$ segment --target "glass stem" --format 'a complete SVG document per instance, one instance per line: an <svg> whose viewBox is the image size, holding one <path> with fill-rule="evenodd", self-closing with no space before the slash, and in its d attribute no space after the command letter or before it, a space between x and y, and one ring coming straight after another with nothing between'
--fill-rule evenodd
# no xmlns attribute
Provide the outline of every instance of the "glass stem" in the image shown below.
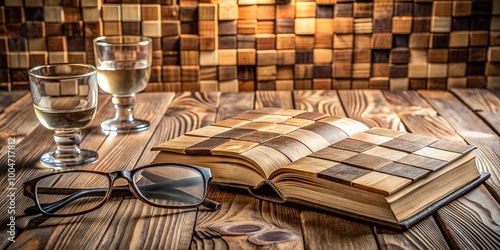
<svg viewBox="0 0 500 250"><path fill-rule="evenodd" d="M123 121L132 121L134 120L133 113L133 109L134 109L136 97L134 93L133 95L127 96L113 96L112 99L112 103L114 104L116 112L114 120Z"/></svg>
<svg viewBox="0 0 500 250"><path fill-rule="evenodd" d="M54 139L57 145L56 149L53 156L56 159L60 159L62 160L67 159L78 158L77 159L81 157L80 143L81 143L81 130L77 129L78 130L56 130L55 132Z"/></svg>

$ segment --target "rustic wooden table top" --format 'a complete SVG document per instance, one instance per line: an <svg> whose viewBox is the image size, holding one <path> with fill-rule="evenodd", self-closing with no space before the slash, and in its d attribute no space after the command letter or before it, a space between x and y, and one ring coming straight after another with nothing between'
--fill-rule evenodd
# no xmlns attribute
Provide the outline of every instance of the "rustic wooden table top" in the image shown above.
<svg viewBox="0 0 500 250"><path fill-rule="evenodd" d="M0 115L0 164L2 176L1 207L2 240L0 248L25 249L137 249L236 248L326 249L347 248L361 249L394 248L445 249L449 248L500 249L500 92L481 89L457 89L450 91L415 91L387 92L376 90L304 91L268 91L229 93L139 93L135 116L152 122L149 130L140 133L119 135L108 135L100 131L99 123L115 113L109 95L100 95L97 115L90 125L83 129L82 147L99 151L100 162L83 168L104 171L128 170L150 163L157 153L150 150L153 146L189 131L255 108L270 106L301 109L354 118L371 127L376 126L411 132L471 144L478 146L477 162L480 169L491 173L491 177L477 188L447 205L406 232L397 232L340 218L330 214L275 204L253 198L243 193L228 189L210 187L208 197L223 204L219 211L157 209L134 199L114 198L100 209L84 215L65 218L30 217L23 214L24 209L34 204L22 194L22 182L52 171L41 167L38 161L41 154L54 148L53 133L41 125L34 114L29 94L14 98L5 93L0 94L0 107L6 107ZM15 221L17 229L14 242L9 242L6 226L10 221L8 194L14 190L7 188L7 158L9 147L15 145L15 156Z"/></svg>

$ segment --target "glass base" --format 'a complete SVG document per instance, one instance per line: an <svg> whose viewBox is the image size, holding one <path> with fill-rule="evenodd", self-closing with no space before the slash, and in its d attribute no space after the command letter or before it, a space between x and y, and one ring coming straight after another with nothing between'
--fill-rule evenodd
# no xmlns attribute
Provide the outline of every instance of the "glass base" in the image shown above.
<svg viewBox="0 0 500 250"><path fill-rule="evenodd" d="M54 169L59 170L68 167L76 167L85 166L97 162L99 157L97 152L89 150L82 149L80 157L76 158L54 158L54 152L50 152L43 154L40 160L43 166Z"/></svg>
<svg viewBox="0 0 500 250"><path fill-rule="evenodd" d="M128 120L117 120L111 119L105 121L101 123L101 126L102 130L109 132L123 133L132 132L139 132L144 131L148 129L150 124L148 121L137 119L133 119L132 121Z"/></svg>

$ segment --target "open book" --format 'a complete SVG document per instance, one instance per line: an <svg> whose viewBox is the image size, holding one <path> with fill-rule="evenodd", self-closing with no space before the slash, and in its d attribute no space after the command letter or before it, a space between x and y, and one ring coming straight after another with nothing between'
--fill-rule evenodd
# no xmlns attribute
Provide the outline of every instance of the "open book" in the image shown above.
<svg viewBox="0 0 500 250"><path fill-rule="evenodd" d="M475 162L474 147L410 133L380 128L369 128L361 123L348 118L331 116L322 113L280 108L263 108L244 113L196 130L156 146L152 149L160 151L153 163L165 162L190 164L211 168L213 175L213 182L221 184L247 188L255 196L276 202L291 202L331 211L338 214L397 229L405 229L424 218L444 204L462 194L489 176L478 171Z"/></svg>

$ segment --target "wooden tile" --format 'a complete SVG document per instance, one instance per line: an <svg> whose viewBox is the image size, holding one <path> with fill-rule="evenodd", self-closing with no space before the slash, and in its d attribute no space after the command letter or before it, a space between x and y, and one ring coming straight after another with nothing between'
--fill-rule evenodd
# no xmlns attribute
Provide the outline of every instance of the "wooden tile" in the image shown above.
<svg viewBox="0 0 500 250"><path fill-rule="evenodd" d="M435 148L449 151L463 154L467 153L476 148L474 146L462 144L455 142L439 140L439 141L433 143L428 146L431 147Z"/></svg>
<svg viewBox="0 0 500 250"><path fill-rule="evenodd" d="M405 157L409 155L409 153L397 150L379 146L378 146L371 148L363 152L365 154L371 155L391 160L393 161L398 160Z"/></svg>
<svg viewBox="0 0 500 250"><path fill-rule="evenodd" d="M45 6L44 9L43 14L44 12L44 21L46 22L50 22L61 23L65 21L64 11L63 7L59 6Z"/></svg>
<svg viewBox="0 0 500 250"><path fill-rule="evenodd" d="M142 21L141 16L141 5L139 4L127 4L123 3L122 5L121 3L121 21L138 22Z"/></svg>
<svg viewBox="0 0 500 250"><path fill-rule="evenodd" d="M444 166L448 163L447 162L423 156L412 154L409 155L396 161L396 162L413 166L425 169L432 171L435 171Z"/></svg>
<svg viewBox="0 0 500 250"><path fill-rule="evenodd" d="M353 186L358 188L377 193L387 196L392 194L403 188L411 183L411 180L404 178L377 172L374 171L358 178L352 181Z"/></svg>
<svg viewBox="0 0 500 250"><path fill-rule="evenodd" d="M275 149L279 151L288 157L292 162L312 153L310 149L308 148L302 143L294 139L289 137L281 136L268 141L263 144L264 145Z"/></svg>
<svg viewBox="0 0 500 250"><path fill-rule="evenodd" d="M161 20L178 20L179 18L179 6L177 5L161 5Z"/></svg>
<svg viewBox="0 0 500 250"><path fill-rule="evenodd" d="M207 155L211 155L211 151L212 149L225 143L231 141L230 139L214 138L209 138L186 148L185 151L186 154L194 154L192 155L198 154Z"/></svg>
<svg viewBox="0 0 500 250"><path fill-rule="evenodd" d="M294 117L297 118L304 119L314 121L328 117L327 116L326 114L318 112L314 112L308 111L310 112L305 112L300 114Z"/></svg>
<svg viewBox="0 0 500 250"><path fill-rule="evenodd" d="M388 141L380 145L382 146L398 150L410 153L418 150L424 147L425 147L425 145L407 141L398 139L397 138L390 141Z"/></svg>
<svg viewBox="0 0 500 250"><path fill-rule="evenodd" d="M300 35L314 35L316 30L315 24L316 22L314 18L296 18L295 21L295 34Z"/></svg>
<svg viewBox="0 0 500 250"><path fill-rule="evenodd" d="M267 165L273 168L277 168L291 163L288 157L276 150L266 146L260 145L253 148L241 154L245 158L249 159L258 165Z"/></svg>
<svg viewBox="0 0 500 250"><path fill-rule="evenodd" d="M466 63L449 63L448 66L448 76L451 77L462 77L466 75L467 65Z"/></svg>
<svg viewBox="0 0 500 250"><path fill-rule="evenodd" d="M353 17L353 3L339 3L335 5L335 9L334 16L337 17Z"/></svg>
<svg viewBox="0 0 500 250"><path fill-rule="evenodd" d="M121 19L121 6L118 4L104 4L101 8L101 16L103 21L120 21Z"/></svg>
<svg viewBox="0 0 500 250"><path fill-rule="evenodd" d="M444 32L442 33L450 32L451 30L451 17L447 17L434 16L431 20L431 27L430 31L433 32Z"/></svg>
<svg viewBox="0 0 500 250"><path fill-rule="evenodd" d="M246 141L234 140L225 143L216 147L211 150L212 155L221 155L230 156L239 155L259 145L258 143L250 142Z"/></svg>
<svg viewBox="0 0 500 250"><path fill-rule="evenodd" d="M372 171L343 164L337 164L333 166L318 173L318 177L347 185L351 185L352 181L370 173Z"/></svg>
<svg viewBox="0 0 500 250"><path fill-rule="evenodd" d="M274 124L275 123L263 122L249 122L251 123L244 124L238 127L239 128L244 129L261 130L261 129L270 125Z"/></svg>
<svg viewBox="0 0 500 250"><path fill-rule="evenodd" d="M342 140L331 145L331 147L358 152L362 152L367 150L376 146L376 144L371 143L357 140L348 138Z"/></svg>
<svg viewBox="0 0 500 250"><path fill-rule="evenodd" d="M275 5L257 5L257 20L274 20L275 18Z"/></svg>
<svg viewBox="0 0 500 250"><path fill-rule="evenodd" d="M428 145L434 142L438 141L438 139L436 138L429 137L411 133L407 133L398 137L397 139L411 142L416 143L423 145Z"/></svg>
<svg viewBox="0 0 500 250"><path fill-rule="evenodd" d="M313 152L318 151L330 145L329 142L319 135L313 132L308 130L299 129L294 131L293 131L283 136L288 137L289 137L301 142Z"/></svg>
<svg viewBox="0 0 500 250"><path fill-rule="evenodd" d="M313 71L313 77L316 78L312 81L317 80L332 80L330 79L315 79L318 78L331 78L332 76L332 68L331 64L326 64L324 65L314 65ZM331 85L326 82L324 82L324 84L328 84L329 87ZM329 88L331 87L327 88L325 89L331 89Z"/></svg>
<svg viewBox="0 0 500 250"><path fill-rule="evenodd" d="M353 48L354 40L354 36L351 34L335 34L334 36L333 45L334 49L348 49Z"/></svg>
<svg viewBox="0 0 500 250"><path fill-rule="evenodd" d="M394 162L378 169L377 170L378 172L382 172L390 175L397 176L409 179L413 181L415 181L421 178L426 176L431 171L403 164L397 163Z"/></svg>
<svg viewBox="0 0 500 250"><path fill-rule="evenodd" d="M414 152L414 154L415 154L428 157L437 159L450 162L460 157L461 155L460 153L450 152L450 151L438 149L430 147L425 147L421 149Z"/></svg>
<svg viewBox="0 0 500 250"><path fill-rule="evenodd" d="M347 138L347 135L339 128L328 123L322 122L317 122L317 123L309 125L310 126L303 127L303 129L308 130L314 132L318 134L328 141L331 145L332 144L341 140ZM333 133L331 131L333 130L337 130L337 132Z"/></svg>
<svg viewBox="0 0 500 250"><path fill-rule="evenodd" d="M237 66L219 66L218 69L218 76L219 80L224 81L232 80L237 79Z"/></svg>
<svg viewBox="0 0 500 250"><path fill-rule="evenodd" d="M273 124L268 126L267 126L260 129L260 131L267 132L282 134L287 134L295 130L299 129L298 127L294 126L287 125L283 124Z"/></svg>
<svg viewBox="0 0 500 250"><path fill-rule="evenodd" d="M156 147L160 149L167 148L172 152L175 152L184 154L186 153L185 149L202 142L208 139L203 137L187 136L180 136L175 138L161 144Z"/></svg>
<svg viewBox="0 0 500 250"><path fill-rule="evenodd" d="M219 4L219 20L237 20L238 18L238 6L237 4L229 3L230 4L226 3L222 4Z"/></svg>
<svg viewBox="0 0 500 250"><path fill-rule="evenodd" d="M217 11L218 9L217 4L199 3L198 6L198 20L203 21L214 21L218 19L218 15Z"/></svg>
<svg viewBox="0 0 500 250"><path fill-rule="evenodd" d="M249 121L245 121L245 120L229 118L230 119L228 119L214 123L213 125L216 126L227 127L232 128L240 126L244 124L249 123Z"/></svg>
<svg viewBox="0 0 500 250"><path fill-rule="evenodd" d="M374 170L386 165L387 165L393 162L392 161L387 159L362 153L359 153L342 161L342 163L351 165L371 170Z"/></svg>
<svg viewBox="0 0 500 250"><path fill-rule="evenodd" d="M298 18L305 18L316 17L316 3L314 2L299 2L295 3L295 17Z"/></svg>
<svg viewBox="0 0 500 250"><path fill-rule="evenodd" d="M375 19L374 22L373 29L374 33L390 33L392 30L392 19L390 18L384 18L382 19Z"/></svg>
<svg viewBox="0 0 500 250"><path fill-rule="evenodd" d="M233 129L225 131L219 134L214 135L211 137L216 138L235 139L237 139L244 136L255 132L255 130L245 129L237 128L233 128Z"/></svg>
<svg viewBox="0 0 500 250"><path fill-rule="evenodd" d="M412 18L410 17L399 17L395 16L392 20L392 33L395 34L410 34L412 31Z"/></svg>
<svg viewBox="0 0 500 250"><path fill-rule="evenodd" d="M371 128L368 130L364 132L367 133L378 135L395 138L400 136L406 134L406 132L403 132L389 129L374 127L375 128Z"/></svg>
<svg viewBox="0 0 500 250"><path fill-rule="evenodd" d="M273 139L274 139L278 137L282 135L281 134L269 132L261 131L256 131L256 132L249 134L246 135L239 138L237 139L240 141L247 141L252 142L259 143L261 144Z"/></svg>

